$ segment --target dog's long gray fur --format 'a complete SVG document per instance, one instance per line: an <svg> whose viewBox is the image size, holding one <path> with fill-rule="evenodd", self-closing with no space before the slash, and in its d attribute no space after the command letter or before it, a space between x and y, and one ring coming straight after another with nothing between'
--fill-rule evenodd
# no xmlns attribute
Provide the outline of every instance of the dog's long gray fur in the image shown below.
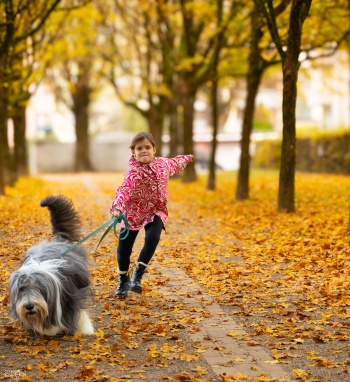
<svg viewBox="0 0 350 382"><path fill-rule="evenodd" d="M90 274L88 268L88 254L81 245L62 255L64 251L81 238L81 220L74 208L71 200L63 196L47 196L40 204L43 208L47 206L50 212L52 229L55 238L51 242L46 241L32 247L27 251L21 268L12 274L9 281L10 287L10 315L18 320L22 327L26 330L41 334L53 334L64 333L70 335L80 331L84 334L92 334L93 330L92 325L85 311L91 303L91 295Z"/></svg>

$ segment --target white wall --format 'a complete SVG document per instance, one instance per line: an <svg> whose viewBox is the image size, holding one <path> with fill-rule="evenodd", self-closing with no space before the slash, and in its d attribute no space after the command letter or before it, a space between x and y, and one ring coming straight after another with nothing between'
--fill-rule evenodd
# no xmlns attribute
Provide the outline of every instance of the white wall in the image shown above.
<svg viewBox="0 0 350 382"><path fill-rule="evenodd" d="M33 175L41 173L73 172L74 168L74 163L75 143L48 142L44 143L36 142L31 142L29 148L29 159L30 173ZM127 168L131 152L129 148L131 139L127 133L119 136L117 141L105 141L91 140L90 145L90 159L94 171L101 172L124 172Z"/></svg>

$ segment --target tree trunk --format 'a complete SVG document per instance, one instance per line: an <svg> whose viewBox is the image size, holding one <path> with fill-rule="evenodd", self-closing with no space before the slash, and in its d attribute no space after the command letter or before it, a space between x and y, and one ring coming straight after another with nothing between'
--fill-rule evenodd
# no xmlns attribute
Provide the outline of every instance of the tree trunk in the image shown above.
<svg viewBox="0 0 350 382"><path fill-rule="evenodd" d="M26 139L25 135L26 131L26 108L20 105L16 105L13 109L13 113L12 118L14 126L14 159L16 172L17 176L24 176L28 175L28 167Z"/></svg>
<svg viewBox="0 0 350 382"><path fill-rule="evenodd" d="M160 104L156 105L151 105L151 107L149 111L148 112L148 117L147 121L149 126L149 131L152 135L154 138L156 145L157 151L157 155L161 156L162 154L162 145L163 147L162 141L163 127L164 115L162 110L162 106L163 105Z"/></svg>
<svg viewBox="0 0 350 382"><path fill-rule="evenodd" d="M215 160L217 144L218 120L218 102L217 98L218 90L218 83L216 77L216 72L213 77L215 77L212 82L211 95L212 113L213 135L211 148L211 152L209 164L209 171L207 187L208 190L215 190L216 184L216 164Z"/></svg>
<svg viewBox="0 0 350 382"><path fill-rule="evenodd" d="M295 114L297 95L297 87L298 73L300 65L299 58L301 43L302 27L311 6L311 0L293 0L290 16L290 23L287 50L282 61L283 77L283 100L282 104L283 120L283 137L281 151L281 159L279 180L278 203L278 211L291 212L295 212L295 176L296 154L296 118Z"/></svg>
<svg viewBox="0 0 350 382"><path fill-rule="evenodd" d="M80 84L78 82L75 93L73 95L73 103L74 101L73 111L75 118L76 143L75 150L75 160L74 169L79 172L88 171L92 170L89 154L89 136L88 132L89 124L88 109L90 102L90 95L91 89L84 83Z"/></svg>
<svg viewBox="0 0 350 382"><path fill-rule="evenodd" d="M261 24L259 20L259 12L255 4L255 7L251 19L251 27L252 33L251 37L249 58L248 61L249 65L246 80L246 98L243 121L241 141L241 147L240 162L237 181L236 200L244 200L249 198L249 182L250 160L250 140L253 127L254 114L255 110L255 102L264 69L264 64L260 54L259 44L263 35L260 28Z"/></svg>
<svg viewBox="0 0 350 382"><path fill-rule="evenodd" d="M0 195L5 195L5 185L14 185L16 178L14 170L13 158L12 158L8 142L8 89L7 78L1 66L1 59L0 64Z"/></svg>
<svg viewBox="0 0 350 382"><path fill-rule="evenodd" d="M295 116L295 112L297 92L297 86L298 68L289 55L288 55L284 65L283 74L283 101L282 105L283 115L283 135L281 151L281 158L279 180L278 205L278 211L295 212L295 205L294 201L295 195L295 175L296 153L296 137Z"/></svg>
<svg viewBox="0 0 350 382"><path fill-rule="evenodd" d="M253 123L255 108L255 102L262 75L262 71L256 72L252 72L248 73L247 83L248 89L247 87L246 103L244 111L243 125L242 129L241 144L240 165L239 167L236 194L236 200L244 200L249 198L249 184L250 162L250 140L253 127Z"/></svg>
<svg viewBox="0 0 350 382"><path fill-rule="evenodd" d="M172 158L179 154L179 142L180 124L178 110L178 104L177 97L175 96L170 100L169 123L169 133L170 137L169 148L169 157Z"/></svg>
<svg viewBox="0 0 350 382"><path fill-rule="evenodd" d="M8 150L7 127L7 112L6 91L7 88L4 85L2 71L0 67L0 111L1 109L0 116L0 195L5 195L5 164L6 156L5 154Z"/></svg>
<svg viewBox="0 0 350 382"><path fill-rule="evenodd" d="M184 128L183 137L183 154L194 154L193 130L194 114L194 105L196 94L196 89L192 89L184 80L182 88L182 97L181 101L183 108L183 124ZM197 177L193 161L186 166L183 175L183 182L187 183L195 181Z"/></svg>

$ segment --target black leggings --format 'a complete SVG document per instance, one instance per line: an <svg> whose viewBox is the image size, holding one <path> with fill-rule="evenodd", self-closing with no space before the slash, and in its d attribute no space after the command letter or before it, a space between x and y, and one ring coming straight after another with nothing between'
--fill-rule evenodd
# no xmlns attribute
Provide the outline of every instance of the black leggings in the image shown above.
<svg viewBox="0 0 350 382"><path fill-rule="evenodd" d="M137 261L147 265L150 261L154 254L160 239L161 234L163 227L163 223L161 219L156 215L153 222L149 223L145 226L145 242ZM125 272L129 270L130 264L130 257L132 252L133 246L139 231L134 231L130 230L128 236L123 240L119 240L117 251L117 257L119 269L119 272Z"/></svg>

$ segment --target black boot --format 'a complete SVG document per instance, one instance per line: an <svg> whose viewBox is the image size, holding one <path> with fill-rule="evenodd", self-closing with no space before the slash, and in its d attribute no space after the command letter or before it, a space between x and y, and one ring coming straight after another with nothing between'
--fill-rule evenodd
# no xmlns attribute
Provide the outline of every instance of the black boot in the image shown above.
<svg viewBox="0 0 350 382"><path fill-rule="evenodd" d="M116 297L126 297L129 289L130 283L130 279L128 271L127 273L119 275L119 283L116 291L115 294Z"/></svg>
<svg viewBox="0 0 350 382"><path fill-rule="evenodd" d="M134 269L131 279L131 281L129 290L139 294L143 293L142 292L141 280L144 273L147 267L147 266L144 265L140 263L136 263Z"/></svg>

